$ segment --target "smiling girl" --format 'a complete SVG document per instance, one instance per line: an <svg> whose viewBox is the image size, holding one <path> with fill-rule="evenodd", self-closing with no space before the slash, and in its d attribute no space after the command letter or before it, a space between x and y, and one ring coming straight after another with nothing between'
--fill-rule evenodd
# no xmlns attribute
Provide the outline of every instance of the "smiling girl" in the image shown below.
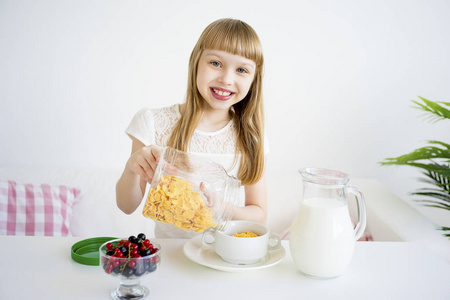
<svg viewBox="0 0 450 300"><path fill-rule="evenodd" d="M262 89L263 55L260 41L255 31L247 24L239 20L229 19L221 19L212 23L204 30L192 52L189 63L188 85L185 103L159 109L142 108L134 117L126 131L132 140L132 153L116 186L116 199L118 207L127 214L134 212L141 202L144 196L146 184L151 182L158 160L162 153L162 147L167 146L206 157L222 165L230 174L239 178L245 190L245 202L233 210L233 219L248 220L265 223L267 214L267 198L264 172L265 156L269 149L265 146ZM155 237L166 237L189 238L194 234L156 221L155 230Z"/></svg>

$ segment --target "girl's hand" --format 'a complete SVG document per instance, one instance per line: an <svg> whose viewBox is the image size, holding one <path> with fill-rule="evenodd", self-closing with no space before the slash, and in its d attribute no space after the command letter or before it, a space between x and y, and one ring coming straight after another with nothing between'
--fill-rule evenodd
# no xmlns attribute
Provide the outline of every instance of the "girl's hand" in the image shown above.
<svg viewBox="0 0 450 300"><path fill-rule="evenodd" d="M127 168L134 173L141 176L144 180L151 184L158 163L163 151L163 147L153 145L143 147L131 154L131 155L127 163Z"/></svg>
<svg viewBox="0 0 450 300"><path fill-rule="evenodd" d="M200 189L203 194L207 200L208 205L210 206L214 206L214 205L219 203L218 200L218 195L214 192L206 188L206 186L204 182L201 182L200 185Z"/></svg>

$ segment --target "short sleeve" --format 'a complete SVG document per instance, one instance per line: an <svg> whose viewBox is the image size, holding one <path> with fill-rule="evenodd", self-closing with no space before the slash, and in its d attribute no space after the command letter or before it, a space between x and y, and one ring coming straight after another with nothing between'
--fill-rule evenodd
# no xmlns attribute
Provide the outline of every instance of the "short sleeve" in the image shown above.
<svg viewBox="0 0 450 300"><path fill-rule="evenodd" d="M128 126L125 131L130 137L133 137L140 141L145 145L155 144L155 134L154 117L151 109L147 108L143 108L137 112Z"/></svg>

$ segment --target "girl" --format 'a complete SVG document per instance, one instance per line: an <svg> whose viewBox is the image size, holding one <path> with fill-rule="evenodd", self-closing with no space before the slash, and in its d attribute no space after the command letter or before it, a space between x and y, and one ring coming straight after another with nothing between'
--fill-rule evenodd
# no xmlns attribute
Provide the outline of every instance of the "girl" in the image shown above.
<svg viewBox="0 0 450 300"><path fill-rule="evenodd" d="M264 173L265 155L268 151L264 139L264 125L262 89L263 54L259 39L255 31L247 24L239 20L229 19L220 19L210 24L202 33L190 56L186 102L161 109L142 109L134 117L126 131L132 140L132 153L116 186L116 199L118 207L125 213L130 214L139 206L144 196L147 182L150 184L164 145L207 157L222 165L230 174L238 177L245 188L245 206L235 207L233 214L233 219L250 220L265 224L267 213L267 204L266 185ZM190 238L196 233L187 233L171 225L155 222L155 237L167 237Z"/></svg>

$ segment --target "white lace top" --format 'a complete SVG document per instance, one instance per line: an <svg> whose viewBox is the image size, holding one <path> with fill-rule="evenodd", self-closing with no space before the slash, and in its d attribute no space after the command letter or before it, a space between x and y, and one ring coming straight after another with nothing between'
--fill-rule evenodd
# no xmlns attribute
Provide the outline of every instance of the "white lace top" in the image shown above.
<svg viewBox="0 0 450 300"><path fill-rule="evenodd" d="M144 108L137 112L130 124L126 130L127 134L137 139L146 145L152 145L166 146L175 125L180 118L179 103L169 107L154 109ZM225 168L230 175L237 176L239 162L232 169L234 161L236 148L236 133L234 120L230 120L226 126L219 130L214 132L205 132L196 130L193 135L189 147L189 152L197 154L201 156L207 157L220 164Z"/></svg>
<svg viewBox="0 0 450 300"><path fill-rule="evenodd" d="M240 162L240 156L238 156L237 163L235 163L236 139L236 126L233 120L230 120L226 126L219 130L214 132L204 132L199 130L195 130L188 148L190 153L194 153L212 160L222 165L227 171L229 175L237 176ZM140 141L146 145L151 145L166 146L175 125L181 116L178 103L169 107L156 109L144 108L138 111L127 128L126 133ZM184 238L189 238L197 234L190 232L188 233L172 225L168 225L160 222L156 222L155 231L155 236L159 238L171 237ZM244 193L242 188L240 204L244 206ZM265 153L268 153L268 147L265 143Z"/></svg>

